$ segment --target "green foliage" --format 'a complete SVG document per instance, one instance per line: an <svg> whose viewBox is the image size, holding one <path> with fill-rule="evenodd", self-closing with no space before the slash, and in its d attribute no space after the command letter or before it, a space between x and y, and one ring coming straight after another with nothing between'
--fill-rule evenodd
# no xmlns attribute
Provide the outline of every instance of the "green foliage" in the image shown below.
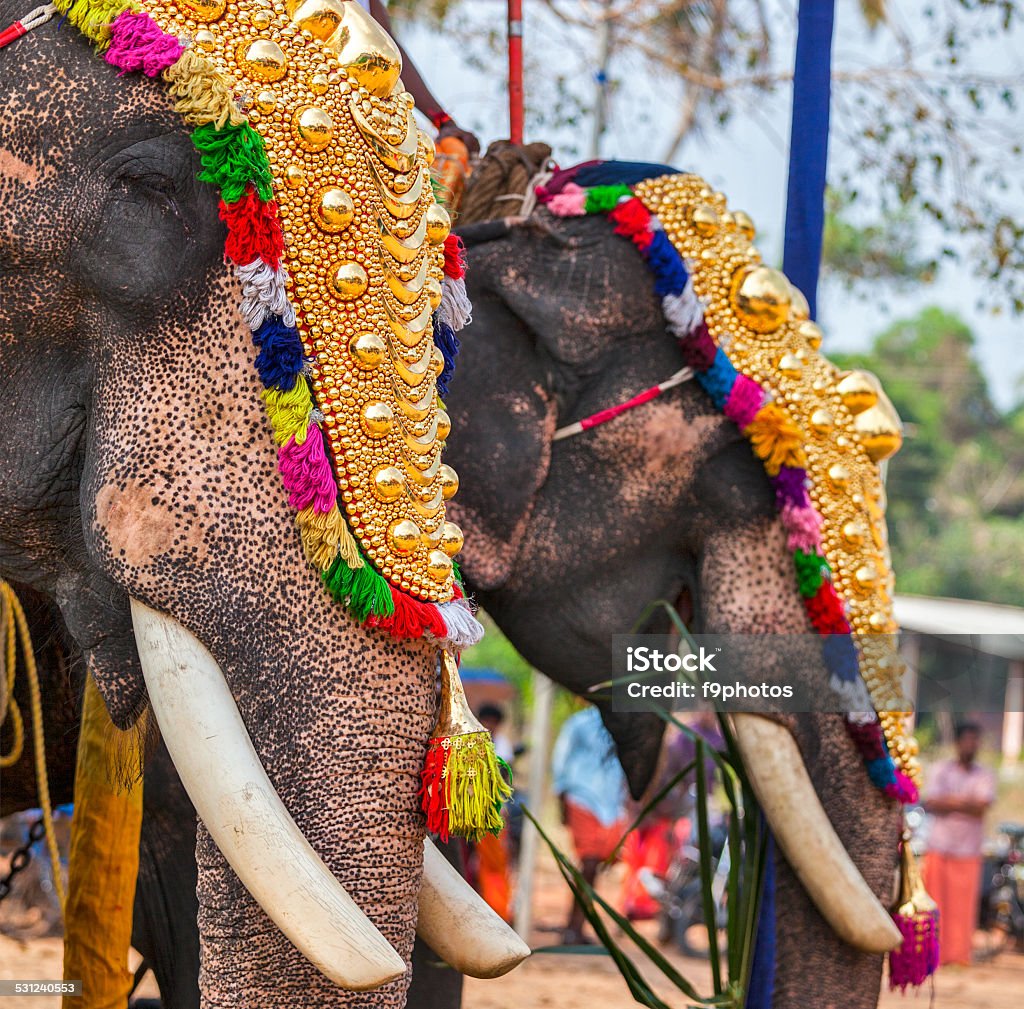
<svg viewBox="0 0 1024 1009"><path fill-rule="evenodd" d="M1020 573L1024 564L1024 406L1003 415L993 406L984 375L973 356L974 338L968 327L956 316L933 306L911 319L899 321L878 336L870 353L833 356L839 366L865 368L877 374L907 427L903 449L890 461L887 480L889 529L898 589L905 592L1020 604Z"/></svg>

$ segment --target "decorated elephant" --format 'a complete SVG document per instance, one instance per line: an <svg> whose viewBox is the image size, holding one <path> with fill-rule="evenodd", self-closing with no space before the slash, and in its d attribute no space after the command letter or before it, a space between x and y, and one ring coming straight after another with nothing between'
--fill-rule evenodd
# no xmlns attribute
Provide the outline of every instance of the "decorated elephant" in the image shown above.
<svg viewBox="0 0 1024 1009"><path fill-rule="evenodd" d="M4 353L16 430L44 432L3 448L2 572L55 600L71 636L81 645L116 723L132 723L147 699L135 641L162 638L212 676L212 652L286 808L331 871L304 862L376 962L343 968L353 988L405 967L330 881L337 876L403 958L410 950L421 862L416 776L433 719L434 645L363 628L340 615L301 563L258 399L248 332L227 307L239 291L222 259L214 196L194 181L198 164L157 86L121 84L80 40L49 25L0 56L9 63L1 204L6 215ZM796 347L748 370L760 377L821 368L816 333L782 279L759 269L746 223L690 176L682 189L627 167L613 181L552 186L548 211L511 235L475 248L470 283L477 318L463 338L460 378L447 401L450 415L476 426L447 440L464 489L450 510L471 536L464 567L470 584L526 657L577 692L609 676L609 634L629 627L650 598L671 598L697 629L756 632L819 629L824 565L815 561L810 503L796 453L764 473L792 418L773 414L742 367L729 373L714 351L725 322L701 311L694 290L718 308L732 298L733 324L768 336L779 331ZM876 722L824 716L736 722L779 846L774 907L773 1005L806 1002L810 975L818 1004L874 1005L883 951L900 939L878 901L888 903L899 835L898 779ZM310 1005L340 998L263 916L203 830L197 852L206 1003L286 996L281 977ZM849 538L876 542L863 619L885 621L884 543L877 539L880 494L863 454L889 436L852 419L885 406L865 379L844 390L826 369L829 422L810 411L814 435L857 445L832 482L861 485ZM642 792L655 768L661 719L604 712L635 794ZM123 69L173 69L183 58L159 23L164 7L113 39ZM679 273L684 255L643 236L661 233L685 245L699 235L741 279L734 291ZM567 439L571 426L678 375L685 363L698 379ZM447 623L438 606L434 635L455 648L472 636L460 606ZM352 208L328 186L315 213L328 229L351 219ZM317 145L329 127L305 109L293 125L306 144ZM400 1004L404 980L342 1004ZM333 268L331 285L342 297L362 286L359 270ZM101 34L118 10L97 17L80 4L76 25ZM248 72L276 74L277 51L260 49ZM432 549L424 559L452 596L451 570ZM447 378L450 361L432 356L406 363ZM398 540L363 544L385 570ZM379 352L368 339L347 349L366 364ZM286 167L284 184L305 192L310 181ZM274 112L270 87L255 96L260 115ZM574 220L591 204L614 220ZM281 819L283 846L306 850ZM144 600L133 632L127 598ZM793 574L792 538L808 561ZM174 626L150 615L150 608L175 615ZM461 956L434 930L451 963ZM505 960L522 955L505 935ZM173 681L176 666L149 677ZM371 413L363 430L386 421Z"/></svg>
<svg viewBox="0 0 1024 1009"><path fill-rule="evenodd" d="M510 969L529 952L424 838L425 825L473 836L501 824L493 801L504 789L487 736L460 705L453 656L481 635L454 570L457 528L443 517L450 479L438 456L450 425L435 392L448 363L433 314L444 298L465 301L461 282L445 273L447 218L428 184L429 140L415 125L393 44L355 3L327 5L313 38L301 13L263 3L124 4L75 0L27 14L5 2L3 120L0 189L3 278L10 298L0 314L2 379L10 423L26 430L0 449L0 575L53 601L116 726L127 729L149 705L201 820L197 849L203 1004L403 1005L416 930L459 970L492 975ZM328 45L325 18L342 34ZM438 669L447 688L436 703Z"/></svg>

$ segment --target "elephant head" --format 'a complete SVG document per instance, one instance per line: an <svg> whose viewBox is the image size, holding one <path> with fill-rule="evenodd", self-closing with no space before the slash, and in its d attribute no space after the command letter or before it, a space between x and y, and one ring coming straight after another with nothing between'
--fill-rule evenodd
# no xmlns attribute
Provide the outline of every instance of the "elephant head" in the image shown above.
<svg viewBox="0 0 1024 1009"><path fill-rule="evenodd" d="M201 163L158 81L121 79L69 25L52 21L0 52L4 116L0 144L0 264L6 296L0 312L0 371L10 435L0 448L0 573L53 599L117 726L130 727L151 701L168 747L203 820L197 847L205 1004L402 1005L416 923L437 950L471 973L500 973L526 954L521 942L486 913L425 842L416 790L436 707L437 644L360 625L329 597L304 556L277 468L278 452L261 407L250 328L236 310L244 291L223 258L225 236L215 192L197 181ZM116 10L92 17L88 3L69 12L72 24L100 32ZM5 25L25 12L2 0ZM324 124L302 120L303 137Z"/></svg>
<svg viewBox="0 0 1024 1009"><path fill-rule="evenodd" d="M504 237L471 247L469 281L475 317L462 342L458 379L447 402L455 423L449 456L465 488L452 512L468 533L462 570L481 601L526 659L581 695L612 676L611 635L630 631L650 600L668 599L698 633L800 634L809 630L770 482L749 443L694 381L576 436L553 441L555 430L624 402L678 372L685 362L678 345L666 335L666 319L648 268L634 249L602 218L557 218L542 210ZM778 858L776 893L775 1006L814 1005L874 1006L884 952L899 940L883 906L891 900L900 824L899 806L872 786L839 715L816 714L767 719L737 715L738 738L767 817L789 859ZM655 769L663 721L655 715L622 714L602 710L635 795L642 793ZM497 451L479 453L464 425L470 417L475 431L500 432ZM750 679L760 681L779 657L765 657Z"/></svg>

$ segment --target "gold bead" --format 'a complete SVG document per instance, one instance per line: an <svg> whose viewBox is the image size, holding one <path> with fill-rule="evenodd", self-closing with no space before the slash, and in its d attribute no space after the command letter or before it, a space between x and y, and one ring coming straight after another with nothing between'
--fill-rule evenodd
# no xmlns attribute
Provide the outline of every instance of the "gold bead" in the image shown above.
<svg viewBox="0 0 1024 1009"><path fill-rule="evenodd" d="M446 209L439 204L433 203L428 208L426 214L426 236L429 243L433 245L442 245L449 234L451 229L451 219Z"/></svg>
<svg viewBox="0 0 1024 1009"><path fill-rule="evenodd" d="M828 470L828 478L837 489L844 489L848 486L850 479L850 474L848 469L842 464L837 463L831 466Z"/></svg>
<svg viewBox="0 0 1024 1009"><path fill-rule="evenodd" d="M813 411L810 417L810 423L812 428L819 433L825 434L831 431L834 426L834 418L832 414L828 409L820 408Z"/></svg>
<svg viewBox="0 0 1024 1009"><path fill-rule="evenodd" d="M415 550L420 541L420 530L416 523L409 519L401 519L392 523L389 529L389 539L396 552L400 554L409 554Z"/></svg>
<svg viewBox="0 0 1024 1009"><path fill-rule="evenodd" d="M334 135L335 129L334 123L330 115L324 110L316 106L303 106L293 115L293 127L299 139L299 146L310 152L318 152L327 147Z"/></svg>
<svg viewBox="0 0 1024 1009"><path fill-rule="evenodd" d="M371 94L381 97L390 95L401 75L402 65L401 52L388 34L357 3L343 3L344 23L325 41L328 48L334 52L342 69L360 88L364 88Z"/></svg>
<svg viewBox="0 0 1024 1009"><path fill-rule="evenodd" d="M895 454L902 445L902 425L894 410L888 402L887 398L883 396L890 409L885 409L881 401L876 405L857 414L854 420L854 425L858 433L859 440L872 461L877 463Z"/></svg>
<svg viewBox="0 0 1024 1009"><path fill-rule="evenodd" d="M780 271L762 266L741 268L733 277L730 296L734 312L745 326L756 333L765 334L774 332L786 321L790 308L791 288L786 278Z"/></svg>
<svg viewBox="0 0 1024 1009"><path fill-rule="evenodd" d="M178 6L182 8L189 13L197 20L203 22L209 22L221 18L227 6L227 0L179 0Z"/></svg>
<svg viewBox="0 0 1024 1009"><path fill-rule="evenodd" d="M273 82L281 79L287 71L287 58L278 43L268 39L257 39L249 44L238 57L238 63L243 72L253 79L266 82Z"/></svg>
<svg viewBox="0 0 1024 1009"><path fill-rule="evenodd" d="M857 547L861 546L864 542L867 534L863 524L856 521L851 521L844 524L841 531L844 539L852 546Z"/></svg>
<svg viewBox="0 0 1024 1009"><path fill-rule="evenodd" d="M274 92L270 90L261 90L256 97L256 106L258 110L264 113L268 113L273 111L277 104L277 98Z"/></svg>
<svg viewBox="0 0 1024 1009"><path fill-rule="evenodd" d="M272 23L273 17L272 13L268 10L264 9L256 9L250 16L250 23L256 28L261 30L267 28Z"/></svg>
<svg viewBox="0 0 1024 1009"><path fill-rule="evenodd" d="M429 369L436 379L444 371L445 365L445 360L443 354L436 345L432 347L430 358Z"/></svg>
<svg viewBox="0 0 1024 1009"><path fill-rule="evenodd" d="M424 284L424 289L428 295L431 311L436 311L441 302L443 291L441 282L434 277L428 277Z"/></svg>
<svg viewBox="0 0 1024 1009"><path fill-rule="evenodd" d="M303 187L306 181L306 174L304 168L298 164L291 164L285 170L284 176L286 185L290 188L295 189Z"/></svg>
<svg viewBox="0 0 1024 1009"><path fill-rule="evenodd" d="M732 215L736 226L740 233L747 239L752 241L756 234L756 229L754 223L749 215L742 211L734 211Z"/></svg>
<svg viewBox="0 0 1024 1009"><path fill-rule="evenodd" d="M446 440L451 430L451 420L447 412L443 410L439 410L436 415L437 419L437 431L436 436L438 440L442 441Z"/></svg>
<svg viewBox="0 0 1024 1009"><path fill-rule="evenodd" d="M335 296L345 301L349 301L359 297L366 291L369 281L367 273L363 266L355 261L336 263L330 267L330 287Z"/></svg>
<svg viewBox="0 0 1024 1009"><path fill-rule="evenodd" d="M339 187L329 186L320 190L313 201L313 217L316 224L321 230L330 233L338 233L349 227L355 216L355 205L351 196Z"/></svg>
<svg viewBox="0 0 1024 1009"><path fill-rule="evenodd" d="M409 175L402 173L396 175L392 181L391 187L395 193L401 195L407 192L412 186L416 180L417 174Z"/></svg>
<svg viewBox="0 0 1024 1009"><path fill-rule="evenodd" d="M421 129L418 133L419 144L424 148L424 157L425 161L428 166L432 165L436 156L436 149L433 139Z"/></svg>
<svg viewBox="0 0 1024 1009"><path fill-rule="evenodd" d="M702 204L695 207L692 212L691 218L694 228L701 237L712 237L718 230L720 223L718 212L711 206L707 204Z"/></svg>
<svg viewBox="0 0 1024 1009"><path fill-rule="evenodd" d="M454 557L461 551L464 541L464 536L460 527L452 521L445 521L441 528L441 549L450 557Z"/></svg>
<svg viewBox="0 0 1024 1009"><path fill-rule="evenodd" d="M858 584L865 588L871 588L878 582L878 572L874 564L869 563L859 567L855 573L855 577Z"/></svg>
<svg viewBox="0 0 1024 1009"><path fill-rule="evenodd" d="M373 487L375 495L381 500L387 502L396 500L402 496L405 490L405 481L401 470L394 466L378 467L373 474Z"/></svg>
<svg viewBox="0 0 1024 1009"><path fill-rule="evenodd" d="M793 321L801 322L805 322L809 320L810 307L805 295L794 285L790 283L791 302L790 317Z"/></svg>
<svg viewBox="0 0 1024 1009"><path fill-rule="evenodd" d="M195 34L193 38L194 44L199 48L207 52L212 51L216 44L216 37L212 31L208 29L199 29Z"/></svg>
<svg viewBox="0 0 1024 1009"><path fill-rule="evenodd" d="M459 486L459 479L455 469L446 464L442 464L439 469L439 474L441 482L443 499L447 500L451 498L457 493Z"/></svg>
<svg viewBox="0 0 1024 1009"><path fill-rule="evenodd" d="M803 362L794 354L785 354L779 360L777 364L778 370L784 374L793 377L798 376L802 370L803 366Z"/></svg>
<svg viewBox="0 0 1024 1009"><path fill-rule="evenodd" d="M341 25L344 16L345 4L340 0L286 0L286 9L294 26L323 42L327 41Z"/></svg>
<svg viewBox="0 0 1024 1009"><path fill-rule="evenodd" d="M384 340L375 332L368 331L360 333L353 337L349 343L349 351L356 364L361 370L368 371L376 369L384 360L387 350Z"/></svg>
<svg viewBox="0 0 1024 1009"><path fill-rule="evenodd" d="M317 73L310 78L309 87L312 93L319 96L324 94L328 91L329 84L328 75L321 73Z"/></svg>
<svg viewBox="0 0 1024 1009"><path fill-rule="evenodd" d="M427 572L431 579L437 582L443 582L449 577L452 571L452 560L447 554L440 550L433 550L428 553L427 562Z"/></svg>
<svg viewBox="0 0 1024 1009"><path fill-rule="evenodd" d="M389 404L378 400L371 400L365 404L362 410L361 419L363 429L370 438L379 438L387 435L393 426L394 420L393 411Z"/></svg>
<svg viewBox="0 0 1024 1009"><path fill-rule="evenodd" d="M853 414L858 414L872 407L877 403L879 390L877 379L868 372L856 370L844 373L837 384L836 389L845 406Z"/></svg>

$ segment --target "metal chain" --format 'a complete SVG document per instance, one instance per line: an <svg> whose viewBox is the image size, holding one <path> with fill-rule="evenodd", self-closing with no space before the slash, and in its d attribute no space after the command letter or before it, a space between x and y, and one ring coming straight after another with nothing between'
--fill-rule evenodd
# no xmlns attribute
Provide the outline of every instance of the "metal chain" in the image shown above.
<svg viewBox="0 0 1024 1009"><path fill-rule="evenodd" d="M10 868L7 874L0 879L0 902L11 893L13 878L30 864L32 857L31 847L45 837L45 819L41 817L33 823L29 829L26 842L20 847L16 849L11 857Z"/></svg>

